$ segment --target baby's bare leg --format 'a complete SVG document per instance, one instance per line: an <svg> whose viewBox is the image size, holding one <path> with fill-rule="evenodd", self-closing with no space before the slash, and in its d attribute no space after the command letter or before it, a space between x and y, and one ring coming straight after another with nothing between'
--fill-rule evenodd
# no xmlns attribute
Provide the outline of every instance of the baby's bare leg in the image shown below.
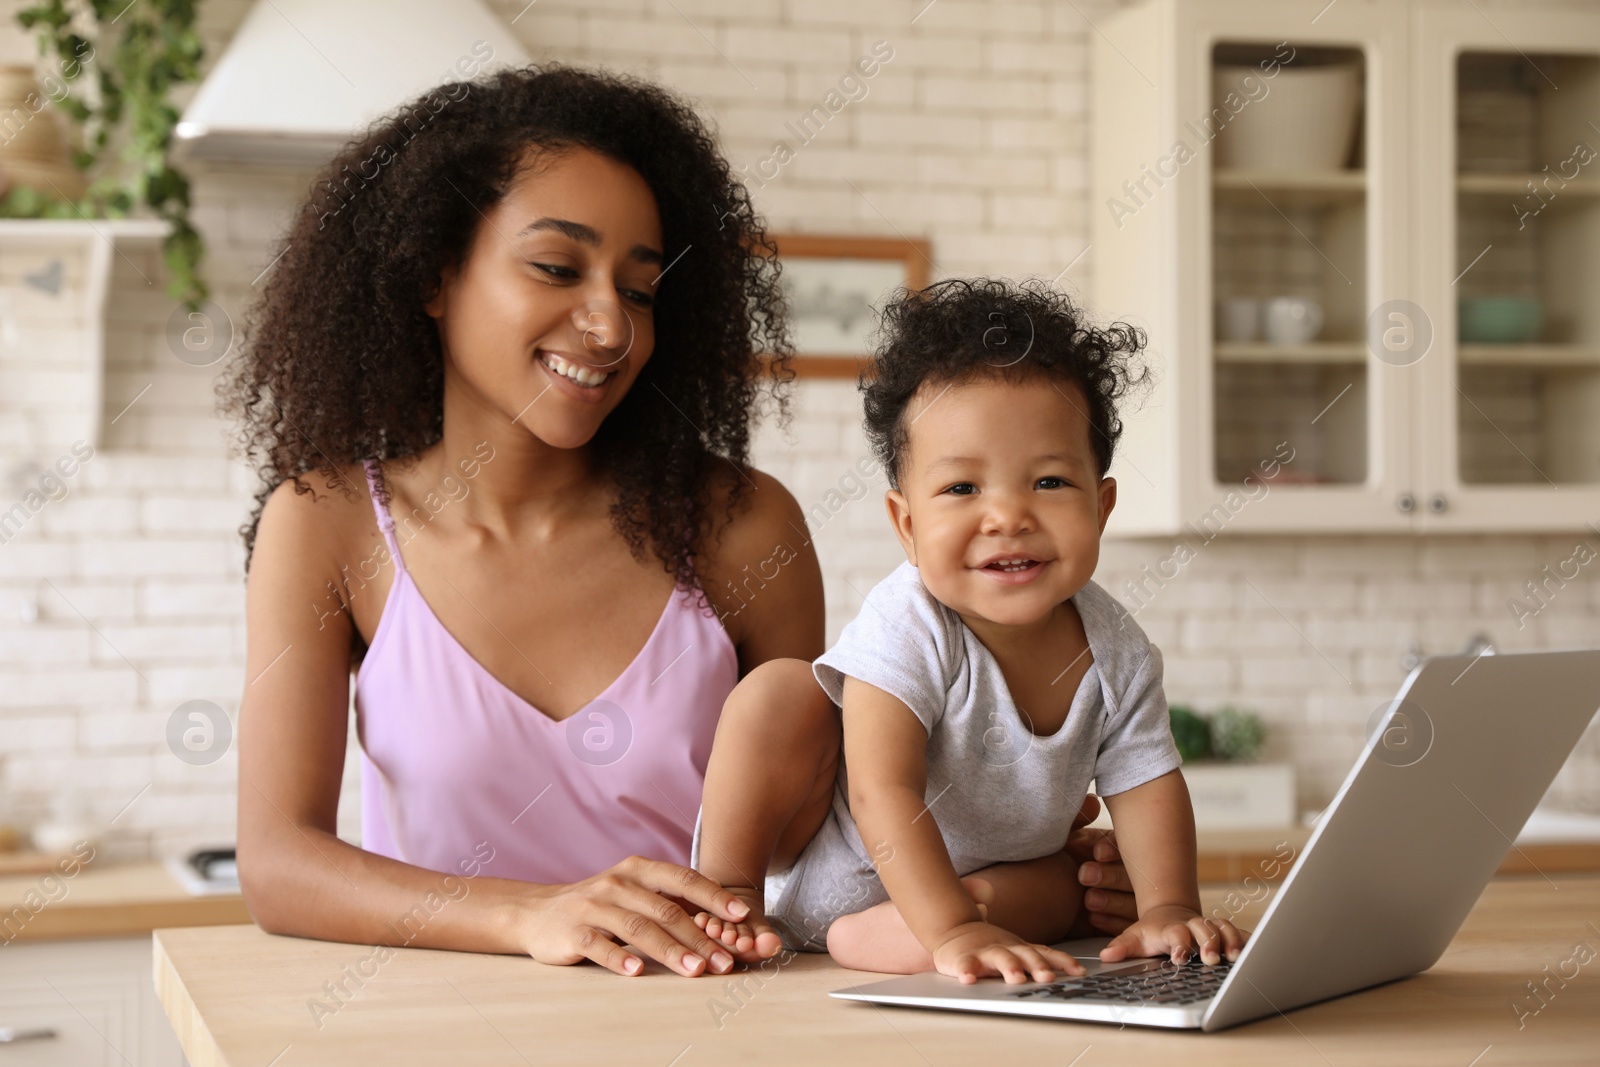
<svg viewBox="0 0 1600 1067"><path fill-rule="evenodd" d="M934 969L932 956L911 931L894 903L886 901L865 910L838 918L829 927L827 938L828 952L838 964L849 969L896 974L920 973ZM990 920L989 909L995 895L991 884L982 876L967 876L960 880L978 905L981 915Z"/></svg>
<svg viewBox="0 0 1600 1067"><path fill-rule="evenodd" d="M1083 887L1076 880L1076 864L1070 852L1066 850L1033 860L992 864L961 880L984 909L986 920L1038 944L1051 944L1068 939L1082 902ZM892 900L835 921L829 929L828 951L843 967L887 973L918 973L934 969L931 956L909 929Z"/></svg>
<svg viewBox="0 0 1600 1067"><path fill-rule="evenodd" d="M709 758L702 801L700 871L744 900L751 908L749 919L736 925L703 913L695 917L707 934L724 942L738 959L750 962L771 957L781 949L781 940L765 918L763 894L765 874L790 867L820 826L830 806L838 765L841 732L839 712L814 678L810 661L780 658L759 665L737 684L725 703Z"/></svg>

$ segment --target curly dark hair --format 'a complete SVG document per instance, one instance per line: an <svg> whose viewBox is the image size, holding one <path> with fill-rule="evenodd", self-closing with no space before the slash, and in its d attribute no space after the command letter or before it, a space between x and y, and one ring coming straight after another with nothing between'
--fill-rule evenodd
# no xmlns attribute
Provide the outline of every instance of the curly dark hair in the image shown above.
<svg viewBox="0 0 1600 1067"><path fill-rule="evenodd" d="M264 502L278 484L293 478L296 493L314 492L299 476L362 460L413 456L442 438L443 357L435 323L424 310L445 266L461 262L482 215L507 193L530 147L540 156L588 147L636 170L656 196L668 265L655 297L655 350L631 388L589 443L594 459L619 492L610 517L638 560L645 559L645 541L683 586L700 588L692 558L700 550L712 472L730 463L743 470L762 393L769 393L787 424L793 355L774 244L707 127L686 102L660 86L630 76L548 63L501 71L476 82L447 82L376 122L325 167L283 239L262 296L245 321L243 354L217 384L224 410L241 421L239 448L263 482L243 535L248 567ZM746 490L745 478L734 478L727 500L727 517Z"/></svg>
<svg viewBox="0 0 1600 1067"><path fill-rule="evenodd" d="M1108 470L1122 428L1116 402L1146 383L1150 372L1137 357L1147 342L1143 331L1122 322L1097 329L1066 294L1035 278L1016 283L990 278L952 278L920 290L898 289L882 312L873 355L861 374L867 438L892 487L899 490L909 427L903 416L910 400L925 383L963 383L986 377L1016 382L1040 376L1077 384L1087 402L1091 444L1102 478Z"/></svg>

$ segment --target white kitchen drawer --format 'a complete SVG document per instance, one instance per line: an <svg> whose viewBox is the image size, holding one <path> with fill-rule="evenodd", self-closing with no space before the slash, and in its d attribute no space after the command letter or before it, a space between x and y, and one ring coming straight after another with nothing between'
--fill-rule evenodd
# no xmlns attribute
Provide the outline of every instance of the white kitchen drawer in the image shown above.
<svg viewBox="0 0 1600 1067"><path fill-rule="evenodd" d="M152 981L152 952L150 936L126 938L0 944L0 1026L26 1028L42 1026L54 1029L57 1036L0 1045L0 1067L181 1067L187 1062L155 996Z"/></svg>

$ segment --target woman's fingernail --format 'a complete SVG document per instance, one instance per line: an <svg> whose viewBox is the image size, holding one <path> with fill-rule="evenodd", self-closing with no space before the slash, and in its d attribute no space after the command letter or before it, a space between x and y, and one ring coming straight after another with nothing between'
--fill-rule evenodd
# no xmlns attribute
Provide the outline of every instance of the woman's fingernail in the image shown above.
<svg viewBox="0 0 1600 1067"><path fill-rule="evenodd" d="M1093 863L1085 863L1080 870L1079 877L1080 883L1087 886L1098 885L1101 879L1101 872L1099 866Z"/></svg>
<svg viewBox="0 0 1600 1067"><path fill-rule="evenodd" d="M1090 890L1085 895L1085 902L1088 907L1092 909L1103 908L1106 902L1104 893L1098 890Z"/></svg>
<svg viewBox="0 0 1600 1067"><path fill-rule="evenodd" d="M638 973L642 965L639 959L630 957L624 961L624 970L629 973Z"/></svg>
<svg viewBox="0 0 1600 1067"><path fill-rule="evenodd" d="M750 910L748 905L742 901L735 899L728 907L730 914L736 919L741 919L748 915Z"/></svg>
<svg viewBox="0 0 1600 1067"><path fill-rule="evenodd" d="M697 964L703 962L701 957L693 953L685 953L682 959L682 965L685 970L694 970Z"/></svg>
<svg viewBox="0 0 1600 1067"><path fill-rule="evenodd" d="M713 969L720 973L729 970L732 966L733 962L732 957L725 953L720 951L716 951L711 956L711 962Z"/></svg>

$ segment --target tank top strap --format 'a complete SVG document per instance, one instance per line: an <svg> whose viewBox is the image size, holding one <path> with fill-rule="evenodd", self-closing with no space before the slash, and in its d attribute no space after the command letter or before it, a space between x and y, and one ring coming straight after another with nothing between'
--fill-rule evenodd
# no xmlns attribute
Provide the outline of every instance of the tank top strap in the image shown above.
<svg viewBox="0 0 1600 1067"><path fill-rule="evenodd" d="M384 491L380 488L381 478L380 469L377 461L373 459L365 459L363 464L370 495L379 527L398 572L405 569L395 532L395 523L384 500Z"/></svg>

